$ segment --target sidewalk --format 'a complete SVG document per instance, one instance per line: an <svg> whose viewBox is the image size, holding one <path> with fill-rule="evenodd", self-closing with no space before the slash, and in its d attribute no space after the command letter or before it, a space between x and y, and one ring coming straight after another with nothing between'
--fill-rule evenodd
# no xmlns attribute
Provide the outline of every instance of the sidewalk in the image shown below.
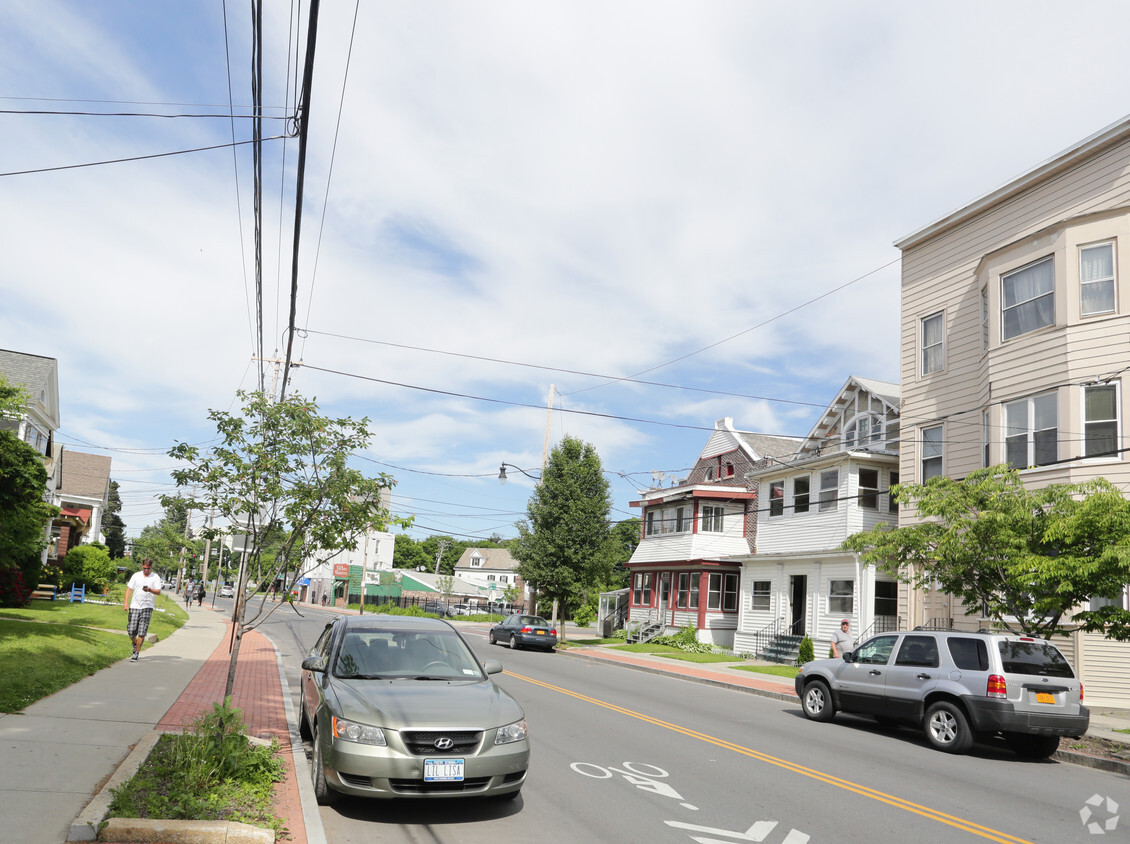
<svg viewBox="0 0 1130 844"><path fill-rule="evenodd" d="M616 664L627 668L734 689L793 703L800 706L795 693L793 679L764 673L736 670L735 666L768 665L772 664L753 660L738 660L733 662L698 664L652 654L630 653L619 651L610 646L588 645L558 651L569 656ZM1126 762L1113 761L1110 766L1092 764L1094 757L1062 749L1055 754L1057 759L1130 774L1130 733L1115 731L1130 729L1130 709L1106 707L1097 707L1092 705L1088 735L1125 744L1127 749Z"/></svg>
<svg viewBox="0 0 1130 844"><path fill-rule="evenodd" d="M94 831L82 812L89 802L109 799L100 789L118 772L134 747L147 744L158 731L175 730L222 701L229 661L228 644L230 624L220 612L194 607L186 624L169 638L144 649L138 662L124 660L28 707L24 712L0 716L0 804L5 807L0 844L57 844L69 840L92 840ZM232 702L242 710L250 735L279 741L288 770L287 781L279 786L277 812L286 819L293 844L321 844L324 840L316 810L312 811L315 828L308 835L299 783L294 769L283 680L272 643L254 630L243 637Z"/></svg>

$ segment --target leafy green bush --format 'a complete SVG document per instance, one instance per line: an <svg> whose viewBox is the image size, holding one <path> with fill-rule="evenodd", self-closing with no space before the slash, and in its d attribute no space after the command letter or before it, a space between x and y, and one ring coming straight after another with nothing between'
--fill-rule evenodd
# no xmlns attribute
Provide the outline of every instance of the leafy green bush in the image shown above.
<svg viewBox="0 0 1130 844"><path fill-rule="evenodd" d="M628 635L626 630L623 628L617 628L611 632L609 638L621 640L626 640Z"/></svg>
<svg viewBox="0 0 1130 844"><path fill-rule="evenodd" d="M116 571L116 565L111 559L105 546L97 543L91 543L77 546L69 550L63 560L62 585L68 589L71 583L84 584L90 589L101 591L112 579Z"/></svg>
<svg viewBox="0 0 1130 844"><path fill-rule="evenodd" d="M659 636L651 640L652 643L670 646L692 653L712 653L714 649L709 643L699 642L697 638L697 629L692 625L687 625L675 634Z"/></svg>
<svg viewBox="0 0 1130 844"><path fill-rule="evenodd" d="M588 627L596 618L596 610L589 602L580 606L573 614L573 620L576 625L582 627Z"/></svg>
<svg viewBox="0 0 1130 844"><path fill-rule="evenodd" d="M814 645L811 637L805 636L800 643L796 665L801 666L814 660Z"/></svg>
<svg viewBox="0 0 1130 844"><path fill-rule="evenodd" d="M277 741L268 747L254 744L247 738L240 710L230 707L230 698L194 721L181 735L167 734L158 741L148 759L130 781L114 791L109 814L121 817L203 820L233 820L270 828L279 834L286 822L273 814L273 786L285 777L285 767L278 755Z"/></svg>

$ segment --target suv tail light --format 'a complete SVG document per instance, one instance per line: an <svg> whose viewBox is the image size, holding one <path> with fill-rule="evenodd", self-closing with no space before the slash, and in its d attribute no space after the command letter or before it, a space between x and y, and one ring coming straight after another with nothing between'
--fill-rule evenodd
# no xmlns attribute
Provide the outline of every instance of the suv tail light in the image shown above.
<svg viewBox="0 0 1130 844"><path fill-rule="evenodd" d="M993 674L988 677L986 693L988 697L997 698L1003 698L1007 697L1007 688L1005 678L1001 675Z"/></svg>
<svg viewBox="0 0 1130 844"><path fill-rule="evenodd" d="M1079 692L1079 699L1082 704L1084 697L1084 692L1083 685L1080 681Z"/></svg>
<svg viewBox="0 0 1130 844"><path fill-rule="evenodd" d="M528 626L524 626L521 630L520 632L527 633L534 633L533 628Z"/></svg>

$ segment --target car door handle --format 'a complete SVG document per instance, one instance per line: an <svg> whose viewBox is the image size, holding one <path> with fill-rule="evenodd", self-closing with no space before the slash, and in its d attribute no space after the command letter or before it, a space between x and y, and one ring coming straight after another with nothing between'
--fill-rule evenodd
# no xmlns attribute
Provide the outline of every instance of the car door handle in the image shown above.
<svg viewBox="0 0 1130 844"><path fill-rule="evenodd" d="M869 672L870 675L875 676L880 676L882 672L878 670L872 668Z"/></svg>
<svg viewBox="0 0 1130 844"><path fill-rule="evenodd" d="M925 673L920 673L916 675L916 678L920 680L926 680L930 679L930 675L929 675Z"/></svg>

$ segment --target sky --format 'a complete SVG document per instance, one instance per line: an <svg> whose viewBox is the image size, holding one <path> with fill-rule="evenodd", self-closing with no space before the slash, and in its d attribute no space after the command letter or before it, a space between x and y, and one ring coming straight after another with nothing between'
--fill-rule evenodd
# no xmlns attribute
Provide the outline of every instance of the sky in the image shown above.
<svg viewBox="0 0 1130 844"><path fill-rule="evenodd" d="M372 440L355 465L393 476L392 513L414 519L411 536L514 537L535 480L512 469L504 486L496 478L503 461L537 477L545 450L567 434L594 444L609 479L613 521L638 516L639 490L685 476L721 417L748 431L804 437L850 375L899 381L899 253L892 243L981 196L1128 114L1130 3L1094 2L843 2L419 0L326 1L321 7L312 76L297 274L295 361L287 391L315 399L326 416L368 417ZM251 104L252 29L249 4L0 0L0 347L58 359L62 444L111 458L129 536L162 518L158 495L174 492L168 450L179 441L206 446L216 439L208 410L238 411L237 391L258 387L261 313L263 358L286 356L299 150L292 119L307 37L306 3L295 20L289 3L264 3L261 309L256 293Z"/></svg>

